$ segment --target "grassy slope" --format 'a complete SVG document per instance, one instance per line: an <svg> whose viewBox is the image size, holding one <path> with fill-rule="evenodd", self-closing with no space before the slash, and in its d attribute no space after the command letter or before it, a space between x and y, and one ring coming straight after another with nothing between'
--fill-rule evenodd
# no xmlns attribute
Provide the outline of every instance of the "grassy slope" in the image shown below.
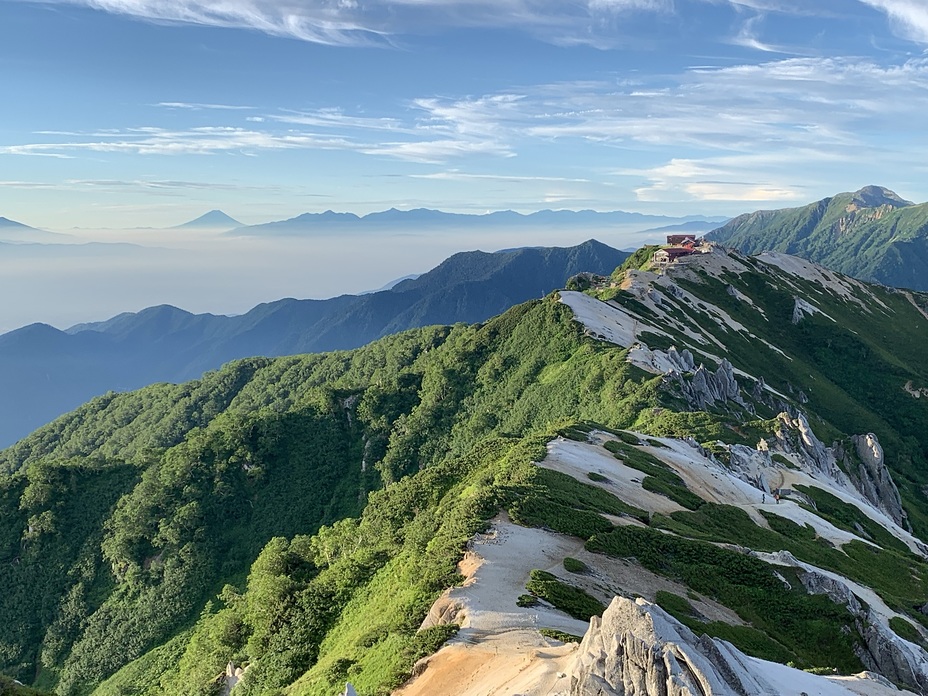
<svg viewBox="0 0 928 696"><path fill-rule="evenodd" d="M761 212L740 217L712 233L712 239L750 254L766 251L777 251L807 258L833 269L861 279L877 281L889 285L928 291L928 203L885 211L878 219L867 219L868 209L849 214L845 209L851 201L851 194L841 194L800 208Z"/></svg>
<svg viewBox="0 0 928 696"><path fill-rule="evenodd" d="M0 524L7 553L14 553L29 517L59 510L66 489L54 489L33 508L18 510L37 472L106 456L102 474L113 494L85 514L89 531L68 541L88 554L89 577L74 575L44 597L47 615L24 610L31 632L22 638L0 629L0 668L69 693L84 693L104 679L98 693L211 693L213 680L229 659L254 662L244 693L271 693L294 682L292 693L327 694L349 678L367 694L384 692L401 680L413 661L448 636L443 632L414 632L433 598L455 578L454 563L466 539L502 505L526 523L552 527L593 540L613 533L600 512L636 515L637 511L614 508L531 466L546 434L577 418L623 428L635 422L661 432L669 411L655 417L660 380L625 363L626 351L584 338L565 307L550 298L520 306L482 326L414 331L354 352L234 363L198 382L102 398L42 429L0 459L8 469L22 472L4 480ZM891 465L917 485L924 445L902 429L908 417L922 417L903 390L887 390L877 412L866 384L842 382L836 355L857 375L865 363L881 379L924 378L923 368L910 365L922 337L903 328L909 305L885 292L897 316L860 317L854 309L830 297L826 311L853 326L875 328L857 335L820 319L789 325L793 291L770 279L726 278L766 306L770 323L732 298L716 280L691 288L757 330L797 352L793 362L714 326L730 344L733 361L785 390L789 381L810 391L811 407L823 413L819 434L875 430L887 447ZM777 650L811 666L851 665L841 646L831 657L800 641L804 628L776 637ZM682 422L742 442L744 413L684 414ZM52 525L26 544L36 549L25 582L50 582L42 549L63 543L61 529ZM370 489L396 481L371 497L359 521L339 522L310 538L320 525L356 514ZM773 654L755 632L735 640L756 653ZM820 608L821 636L839 628L843 619ZM653 546L653 539L638 540L634 556ZM920 588L903 602L922 600Z"/></svg>
<svg viewBox="0 0 928 696"><path fill-rule="evenodd" d="M46 427L4 454L5 467L21 472L7 479L3 530L9 555L15 555L27 518L19 509L24 490L37 473L69 456L80 465L105 455L114 463L101 466L114 495L100 500L86 534L72 539L84 552L98 582L57 573L54 588L44 596L44 618L21 603L9 608L11 622L0 628L3 667L19 677L58 687L62 693L79 693L191 625L207 599L229 581L242 588L247 569L270 538L315 532L319 525L358 513L370 489L472 449L493 434L527 433L578 414L612 423L628 423L643 403L653 403L653 388L623 359L624 353L583 339L565 307L550 299L521 306L479 328L430 329L404 334L354 352L234 363L200 381L179 386L160 385L134 393L104 397ZM22 583L50 582L45 556L50 553L67 568L72 556L48 549L61 542L63 526L49 526L34 534L26 563L0 570L23 578ZM115 471L127 470L136 478L117 484ZM27 636L11 635L12 626L30 625ZM63 491L45 501L50 508L60 504ZM55 651L43 653L52 637Z"/></svg>

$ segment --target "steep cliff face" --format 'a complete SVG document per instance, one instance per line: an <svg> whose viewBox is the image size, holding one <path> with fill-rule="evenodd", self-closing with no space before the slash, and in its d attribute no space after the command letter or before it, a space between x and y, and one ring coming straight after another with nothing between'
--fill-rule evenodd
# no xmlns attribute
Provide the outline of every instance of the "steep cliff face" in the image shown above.
<svg viewBox="0 0 928 696"><path fill-rule="evenodd" d="M869 433L865 435L856 435L851 438L859 460L856 467L853 461L848 462L849 475L855 486L866 498L892 518L896 523L905 528L910 529L906 513L902 507L899 491L886 466L883 448L875 434Z"/></svg>
<svg viewBox="0 0 928 696"><path fill-rule="evenodd" d="M876 435L872 433L851 436L851 440L854 450L849 453L840 442L827 447L814 434L805 415L801 413L794 419L784 412L778 415L779 425L775 447L781 451L794 454L812 470L828 477L839 484L853 487L862 497L904 529L911 531L898 489L886 465L883 450Z"/></svg>
<svg viewBox="0 0 928 696"><path fill-rule="evenodd" d="M849 696L853 693L884 694L900 694L888 680L865 673L845 683L748 657L725 641L696 635L657 606L640 599L634 600L616 597L601 618L593 618L569 672L571 696L768 696L810 694L825 696Z"/></svg>

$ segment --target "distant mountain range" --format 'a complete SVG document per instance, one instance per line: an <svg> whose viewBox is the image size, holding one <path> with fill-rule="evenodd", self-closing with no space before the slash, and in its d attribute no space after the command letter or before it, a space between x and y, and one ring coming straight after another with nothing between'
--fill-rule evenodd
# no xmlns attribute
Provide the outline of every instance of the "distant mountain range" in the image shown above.
<svg viewBox="0 0 928 696"><path fill-rule="evenodd" d="M192 220L172 228L173 229L222 229L227 230L241 227L242 223L220 210L213 210Z"/></svg>
<svg viewBox="0 0 928 696"><path fill-rule="evenodd" d="M617 227L653 232L664 232L677 230L699 232L711 230L730 219L723 216L690 215L677 217L618 211L601 212L590 210L545 210L524 214L509 210L477 214L452 213L426 208L404 210L392 209L363 215L347 212L304 213L293 218L247 226L220 210L212 210L192 220L166 229L204 229L221 230L231 236L289 236L317 232L352 232L428 229L566 228L578 230L604 230ZM53 241L67 236L38 229L0 216L0 241L7 241L9 233L30 234L31 238L8 241ZM140 227L135 229L153 230L158 228Z"/></svg>
<svg viewBox="0 0 928 696"><path fill-rule="evenodd" d="M23 229L31 229L26 225L9 219L4 217L0 217L0 229L14 228Z"/></svg>
<svg viewBox="0 0 928 696"><path fill-rule="evenodd" d="M718 228L718 221L712 221L694 220L692 221L652 228L645 230L641 232L660 233L701 233L711 231Z"/></svg>
<svg viewBox="0 0 928 696"><path fill-rule="evenodd" d="M66 235L58 234L35 228L25 224L4 217L0 217L0 242L25 243L37 243L61 241L67 239Z"/></svg>
<svg viewBox="0 0 928 696"><path fill-rule="evenodd" d="M917 290L928 290L928 203L915 205L882 186L868 186L852 193L842 193L802 207L779 210L760 211L739 216L706 236L710 239L750 254L766 251L775 251L800 256L860 279Z"/></svg>
<svg viewBox="0 0 928 696"><path fill-rule="evenodd" d="M362 231L407 229L480 229L523 227L531 228L558 227L601 229L616 226L676 225L686 223L708 223L706 230L728 219L723 217L687 216L678 218L658 215L647 215L622 211L600 212L589 210L544 210L529 214L523 214L509 210L480 214L459 214L424 208L405 210L392 209L360 216L353 213L339 213L330 210L322 213L306 213L290 219L237 228L226 233L238 236L285 236L324 231Z"/></svg>
<svg viewBox="0 0 928 696"><path fill-rule="evenodd" d="M110 390L128 390L159 381L186 381L233 359L259 355L272 356L355 348L385 335L420 326L482 321L512 306L562 287L568 277L584 270L607 275L629 255L593 240L572 248L519 249L506 253L467 252L456 254L419 278L403 280L388 290L358 296L346 295L325 300L287 299L260 305L241 316L196 315L170 306L151 307L140 312L122 314L103 322L76 325L64 332L44 324L34 324L0 336L0 446L4 446L94 396Z"/></svg>

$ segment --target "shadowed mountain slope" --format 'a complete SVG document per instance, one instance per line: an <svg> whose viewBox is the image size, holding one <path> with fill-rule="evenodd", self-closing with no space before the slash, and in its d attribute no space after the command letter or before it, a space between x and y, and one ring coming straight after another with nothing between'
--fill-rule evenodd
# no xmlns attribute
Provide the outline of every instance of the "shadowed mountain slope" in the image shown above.
<svg viewBox="0 0 928 696"><path fill-rule="evenodd" d="M152 307L139 312L119 315L103 322L82 324L63 332L46 325L31 325L0 336L0 380L5 385L0 395L0 445L8 445L33 429L94 396L113 390L123 391L162 381L179 382L194 378L233 359L254 356L274 356L355 348L383 336L423 325L481 322L516 304L542 296L565 283L570 276L583 271L607 274L628 255L593 240L574 247L521 249L506 253L462 252L413 280L406 280L385 291L356 296L347 295L324 300L286 299L260 305L241 316L195 315L171 306Z"/></svg>

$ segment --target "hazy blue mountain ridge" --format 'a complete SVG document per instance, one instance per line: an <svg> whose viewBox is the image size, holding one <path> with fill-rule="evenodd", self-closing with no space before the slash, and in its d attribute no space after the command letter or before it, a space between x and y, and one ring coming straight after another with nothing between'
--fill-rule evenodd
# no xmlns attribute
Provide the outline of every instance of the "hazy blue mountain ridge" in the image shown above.
<svg viewBox="0 0 928 696"><path fill-rule="evenodd" d="M0 445L8 445L42 424L93 397L111 390L123 391L162 381L177 382L192 379L233 359L254 356L274 356L355 348L383 336L423 325L481 322L520 302L539 297L564 284L571 275L588 270L606 275L628 255L593 240L571 248L520 249L509 253L462 252L415 279L405 280L388 290L358 296L346 295L324 300L285 299L259 305L242 316L196 315L171 306L151 307L140 312L121 314L103 322L81 324L63 332L46 325L31 325L0 336L0 378L6 387L0 395Z"/></svg>
<svg viewBox="0 0 928 696"><path fill-rule="evenodd" d="M225 233L231 235L285 235L310 233L316 231L366 231L389 230L442 229L545 228L558 227L602 229L612 226L647 225L668 225L697 221L722 222L727 218L695 215L675 217L618 211L602 212L590 210L545 210L524 214L509 210L478 214L451 213L430 209L398 210L394 208L361 216L353 213L340 213L329 210L322 213L305 213L293 218L237 228Z"/></svg>
<svg viewBox="0 0 928 696"><path fill-rule="evenodd" d="M172 229L190 229L201 228L224 229L230 229L243 226L241 222L233 218L220 210L212 210L194 219L182 224L176 226Z"/></svg>

